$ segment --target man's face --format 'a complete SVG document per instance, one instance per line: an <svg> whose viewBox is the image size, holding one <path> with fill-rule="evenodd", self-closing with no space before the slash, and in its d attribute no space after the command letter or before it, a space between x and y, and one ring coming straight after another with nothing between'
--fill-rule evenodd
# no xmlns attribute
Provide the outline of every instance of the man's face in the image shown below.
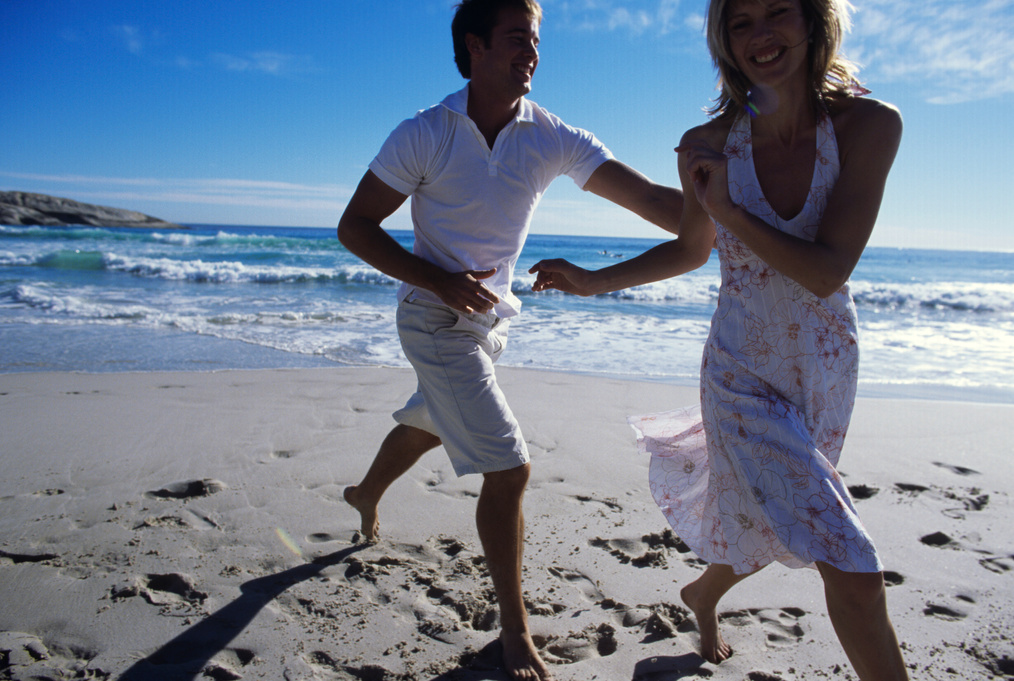
<svg viewBox="0 0 1014 681"><path fill-rule="evenodd" d="M521 97L531 91L532 79L538 63L539 25L537 21L520 8L505 8L500 11L499 20L491 34L488 48L478 36L469 35L469 46L472 57L472 80L496 87L515 98Z"/></svg>

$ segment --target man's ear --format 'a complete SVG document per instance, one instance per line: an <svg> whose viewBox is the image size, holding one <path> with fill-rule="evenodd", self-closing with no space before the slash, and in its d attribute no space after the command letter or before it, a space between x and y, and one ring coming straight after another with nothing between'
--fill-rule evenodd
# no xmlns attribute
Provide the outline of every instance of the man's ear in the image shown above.
<svg viewBox="0 0 1014 681"><path fill-rule="evenodd" d="M465 38L465 43L469 54L473 57L477 57L482 55L486 48L485 41L478 35L470 33L466 33Z"/></svg>

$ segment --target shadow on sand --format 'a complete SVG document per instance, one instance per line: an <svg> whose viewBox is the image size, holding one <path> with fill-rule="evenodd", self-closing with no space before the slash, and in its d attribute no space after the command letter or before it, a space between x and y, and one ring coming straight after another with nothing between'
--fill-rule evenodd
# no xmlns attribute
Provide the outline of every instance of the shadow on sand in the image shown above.
<svg viewBox="0 0 1014 681"><path fill-rule="evenodd" d="M290 587L318 576L325 568L340 564L350 556L370 546L364 543L353 546L281 572L254 579L241 585L241 596L188 629L150 655L138 661L118 677L119 681L191 681L196 678L237 678L222 669L209 669L209 662L219 653L226 650L229 645L253 620L264 607ZM494 640L480 650L465 651L458 661L459 667L439 674L429 681L510 681L502 666L502 649L498 640ZM350 679L402 681L402 677L392 675L381 667L368 666L356 669L346 668Z"/></svg>
<svg viewBox="0 0 1014 681"><path fill-rule="evenodd" d="M695 653L689 653L679 656L661 656L644 659L636 663L631 681L675 681L686 678L709 678L714 674L711 669L701 666L707 662L699 655Z"/></svg>
<svg viewBox="0 0 1014 681"><path fill-rule="evenodd" d="M235 637L241 633L266 605L290 587L319 575L327 567L339 564L351 555L368 547L368 544L359 544L328 555L319 557L310 562L273 574L251 580L241 586L241 596L191 627L150 655L134 664L119 677L119 681L188 681L202 672L212 657L224 650Z"/></svg>

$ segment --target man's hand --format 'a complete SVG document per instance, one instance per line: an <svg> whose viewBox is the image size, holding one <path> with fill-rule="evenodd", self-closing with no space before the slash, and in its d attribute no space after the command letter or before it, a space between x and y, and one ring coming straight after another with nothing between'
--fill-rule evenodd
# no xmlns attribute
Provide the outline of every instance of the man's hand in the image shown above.
<svg viewBox="0 0 1014 681"><path fill-rule="evenodd" d="M494 305L499 302L499 298L480 281L490 277L498 270L494 269L478 271L474 270L454 273L448 273L434 284L432 289L448 307L467 314L488 312L492 310Z"/></svg>

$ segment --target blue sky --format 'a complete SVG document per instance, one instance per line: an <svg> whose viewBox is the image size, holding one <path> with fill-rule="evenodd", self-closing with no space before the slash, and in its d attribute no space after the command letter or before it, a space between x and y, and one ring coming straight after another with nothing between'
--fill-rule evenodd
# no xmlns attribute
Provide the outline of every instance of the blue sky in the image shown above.
<svg viewBox="0 0 1014 681"><path fill-rule="evenodd" d="M449 29L453 0L295 0L286 3L243 0L0 0L0 190L25 190L134 209L181 223L307 226L334 226L363 172L390 130L400 121L464 85L453 64ZM1014 0L857 0L853 30L846 43L846 54L863 65L862 77L876 96L899 106L907 129L871 243L882 246L1014 251L1014 231L1006 200L1014 178ZM544 0L541 58L531 98L572 124L593 131L619 158L660 182L678 183L674 147L684 130L702 122L716 83L702 33L704 0ZM659 236L660 232L561 179L549 189L532 225L536 233ZM398 212L388 226L409 228L407 211Z"/></svg>

